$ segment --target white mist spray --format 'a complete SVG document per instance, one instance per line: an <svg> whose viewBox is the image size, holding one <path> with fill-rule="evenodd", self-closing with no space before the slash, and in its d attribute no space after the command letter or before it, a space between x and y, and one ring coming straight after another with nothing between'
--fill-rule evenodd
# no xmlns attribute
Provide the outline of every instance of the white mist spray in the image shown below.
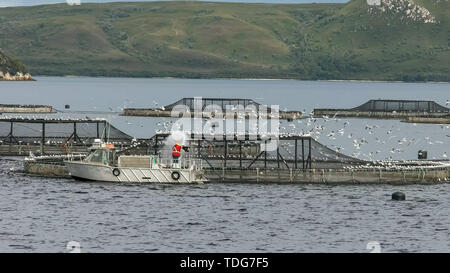
<svg viewBox="0 0 450 273"><path fill-rule="evenodd" d="M171 133L169 137L164 141L160 156L162 161L163 162L167 162L167 163L171 162L172 158L172 149L175 144L178 143L183 146L187 144L187 142L188 136L186 132L177 130L173 130L175 131L171 131ZM182 149L181 156L182 159L185 155L185 151L184 153Z"/></svg>

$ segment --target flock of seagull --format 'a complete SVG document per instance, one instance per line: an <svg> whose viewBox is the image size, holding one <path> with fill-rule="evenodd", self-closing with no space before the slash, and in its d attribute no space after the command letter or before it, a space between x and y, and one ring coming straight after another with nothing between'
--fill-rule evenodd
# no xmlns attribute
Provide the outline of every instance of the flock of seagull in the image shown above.
<svg viewBox="0 0 450 273"><path fill-rule="evenodd" d="M317 141L324 138L335 151L339 153L343 152L344 148L342 141L335 141L340 138L350 140L353 147L352 156L358 158L362 156L368 159L373 160L374 155L382 154L382 151L378 149L374 151L368 151L367 154L361 153L362 147L367 145L371 141L375 143L377 147L384 147L390 144L389 154L386 159L392 159L392 155L404 153L407 147L416 146L420 143L427 145L443 145L444 141L432 139L431 132L423 137L408 137L401 134L402 126L394 124L387 128L380 123L376 121L369 123L362 123L368 119L362 120L358 120L354 126L350 126L351 122L347 119L340 120L336 115L332 117L327 116L315 117L312 111L309 116L304 120L301 119L297 120L298 125L292 124L287 124L287 126L282 126L281 129L294 131L298 127L302 127L298 130L301 134L310 135ZM450 125L440 124L442 125L433 125L432 131L436 132L439 130L446 132L450 129ZM444 149L440 158L447 159L447 153ZM402 125L407 124L413 127L417 127L417 123L401 123ZM450 104L447 99L446 105ZM448 148L445 145L442 149ZM450 137L447 133L446 137Z"/></svg>
<svg viewBox="0 0 450 273"><path fill-rule="evenodd" d="M423 145L444 145L441 156L437 158L447 159L448 157L444 141L440 140L433 140L432 134L422 137L411 137L402 135L401 126L394 124L388 128L376 122L363 124L362 129L358 130L357 125L353 125L348 119L340 119L335 115L331 117L327 116L315 117L312 110L305 119L296 119L295 122L285 122L280 124L280 133L296 135L310 136L317 141L325 138L330 147L337 153L345 153L348 148L344 147L341 139L350 139L353 150L347 153L353 157L361 159L368 159L372 161L376 158L384 156L386 160L394 160L395 155L404 154L408 147L418 147L419 143ZM174 122L170 120L158 121L155 133L169 133L173 128ZM366 146L370 146L370 143L376 144L377 147L383 147L390 146L387 152L379 149L362 152ZM446 125L440 124L433 128L438 128L442 131L446 132L450 129L450 125ZM159 107L158 103L154 101L155 108ZM448 106L450 101L446 100L445 105ZM416 122L409 125L416 127ZM302 113L308 113L304 108ZM238 124L243 120L237 120ZM444 136L450 137L449 133ZM320 155L325 153L319 151Z"/></svg>
<svg viewBox="0 0 450 273"><path fill-rule="evenodd" d="M289 122L285 121L280 122L280 133L306 136L310 136L317 141L325 141L330 148L337 153L347 154L359 159L368 159L372 161L383 157L387 160L394 160L394 156L404 153L408 148L415 147L431 145L442 145L440 159L447 159L448 157L446 149L447 145L440 139L434 139L432 132L426 132L426 136L407 136L408 132L401 133L402 127L397 124L391 124L387 127L379 122L376 121L367 123L367 120L351 121L348 119L339 119L337 115L316 117L312 110L307 117ZM56 117L48 118L47 116L25 115L13 115L7 116L1 115L0 120L16 119L25 121L30 120L34 121L44 119L58 121L106 120L103 118L93 118ZM162 119L157 122L155 133L170 133L173 129L176 123L173 119ZM435 125L429 130L439 131L444 132L444 137L450 137L449 131L450 125ZM159 102L153 101L154 106L159 109L164 110L164 106L159 106ZM126 120L126 125L133 125L132 121ZM411 127L417 127L416 123L408 123ZM140 123L138 127L145 128L144 123ZM444 105L448 106L450 103L447 99ZM205 118L204 123L209 121ZM243 122L241 119L236 122ZM305 108L302 112L306 113ZM346 145L347 142L351 143Z"/></svg>

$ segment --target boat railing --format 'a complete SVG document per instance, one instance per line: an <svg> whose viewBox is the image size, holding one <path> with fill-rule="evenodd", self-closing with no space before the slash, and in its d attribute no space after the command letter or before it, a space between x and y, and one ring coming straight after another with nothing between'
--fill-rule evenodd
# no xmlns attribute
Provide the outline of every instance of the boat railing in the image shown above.
<svg viewBox="0 0 450 273"><path fill-rule="evenodd" d="M174 166L177 168L184 169L188 169L199 170L203 169L203 162L201 159L188 157L184 158L183 157L178 160L178 163L174 163L173 159L171 158L161 158L159 164L163 167L169 168L173 168Z"/></svg>
<svg viewBox="0 0 450 273"><path fill-rule="evenodd" d="M69 154L61 156L61 157L63 160L72 161L81 161L86 158L87 153L69 153Z"/></svg>

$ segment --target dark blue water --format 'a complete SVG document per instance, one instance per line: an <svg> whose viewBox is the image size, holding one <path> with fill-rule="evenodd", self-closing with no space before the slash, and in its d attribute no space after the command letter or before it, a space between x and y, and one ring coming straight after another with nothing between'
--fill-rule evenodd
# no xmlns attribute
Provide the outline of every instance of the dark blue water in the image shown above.
<svg viewBox="0 0 450 273"><path fill-rule="evenodd" d="M22 158L0 158L0 252L67 252L66 246L69 241L78 241L83 252L367 252L367 244L374 241L380 244L382 252L450 252L449 185L369 186L284 185L274 184L136 185L124 185L105 183L82 183L67 179L52 179L26 175L12 170L22 170ZM69 78L38 78L37 82L1 83L2 103L48 104L62 110L65 104L71 104L71 110L112 111L98 116L106 117L116 126L135 137L151 137L158 128L157 119L122 117L116 113L124 107L151 107L168 104L184 97L200 96L209 97L237 97L250 98L269 105L278 104L282 109L311 111L315 107L354 107L372 98L395 99L427 99L443 104L450 98L449 84L272 81L145 79ZM428 150L429 158L443 158L444 152L450 155L449 144L450 126L411 124L390 120L341 119L337 121L318 120L313 125L304 120L294 122L295 127L283 123L284 131L295 132L311 131L315 138L332 148L340 147L343 153L366 159L382 159L387 158L414 159L420 149ZM391 193L399 190L406 192L407 200L403 202L391 202ZM349 122L343 135L328 137L329 132L340 130L345 122ZM365 140L358 150L353 145L353 139ZM313 129L319 123L326 129L321 133ZM371 134L365 129L367 125L374 127ZM392 154L392 147L401 150Z"/></svg>
<svg viewBox="0 0 450 273"><path fill-rule="evenodd" d="M450 185L368 186L285 185L279 184L215 184L193 185L121 185L109 183L84 183L66 179L52 179L37 177L11 172L9 168L21 168L21 159L0 158L0 252L67 252L66 245L69 241L79 242L82 252L369 252L365 247L373 240L381 244L381 252L450 252L450 203ZM408 200L401 202L391 201L391 193L399 190L405 192Z"/></svg>

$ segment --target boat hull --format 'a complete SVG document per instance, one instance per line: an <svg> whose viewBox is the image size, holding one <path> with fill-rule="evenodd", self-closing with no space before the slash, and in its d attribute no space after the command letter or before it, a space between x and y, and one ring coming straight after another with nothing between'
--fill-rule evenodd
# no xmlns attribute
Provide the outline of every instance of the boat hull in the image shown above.
<svg viewBox="0 0 450 273"><path fill-rule="evenodd" d="M158 169L142 168L117 168L108 166L88 164L81 162L72 162L66 161L65 164L68 169L71 176L78 180L93 181L116 182L148 183L200 183L204 182L202 171L197 170L162 168ZM178 173L178 175L173 173Z"/></svg>

